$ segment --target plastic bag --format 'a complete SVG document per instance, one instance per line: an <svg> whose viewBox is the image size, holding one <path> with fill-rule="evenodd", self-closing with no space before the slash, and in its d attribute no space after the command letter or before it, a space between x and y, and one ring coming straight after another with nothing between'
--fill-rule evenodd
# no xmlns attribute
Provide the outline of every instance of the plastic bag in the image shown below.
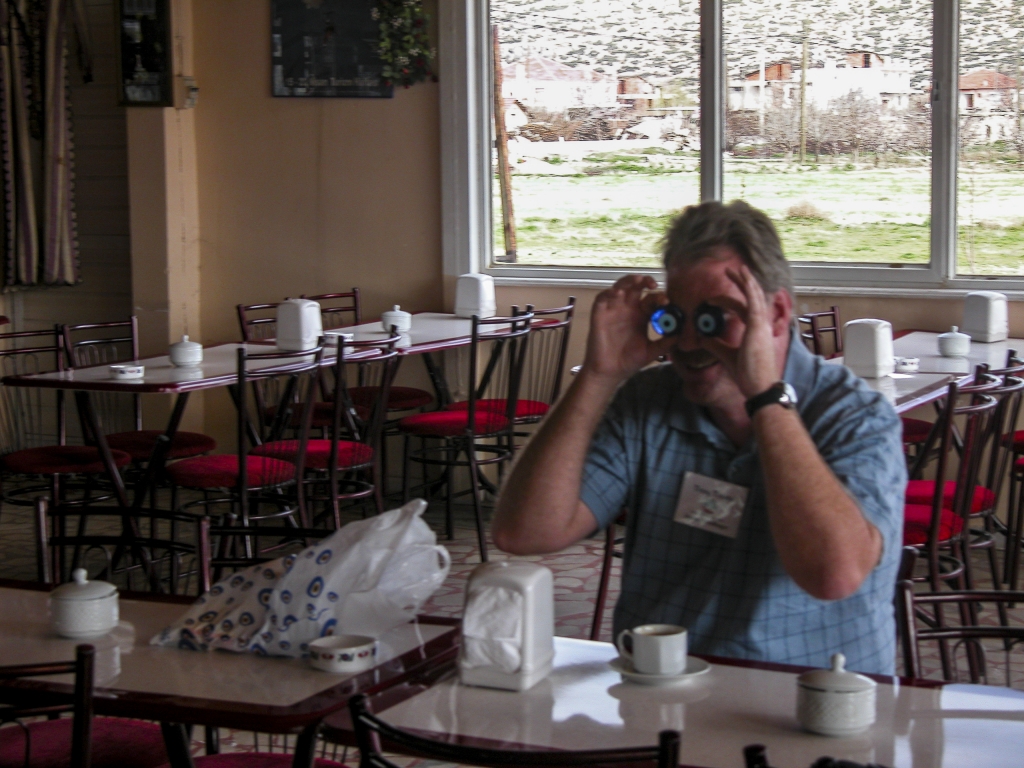
<svg viewBox="0 0 1024 768"><path fill-rule="evenodd" d="M421 518L427 504L418 498L402 507L368 519L351 523L304 551L244 569L226 577L201 596L181 618L152 639L150 644L204 650L224 650L293 657L305 656L310 641L329 634L358 634L378 637L389 629L414 619L422 605L446 579L451 565L448 551L436 542L436 535Z"/></svg>

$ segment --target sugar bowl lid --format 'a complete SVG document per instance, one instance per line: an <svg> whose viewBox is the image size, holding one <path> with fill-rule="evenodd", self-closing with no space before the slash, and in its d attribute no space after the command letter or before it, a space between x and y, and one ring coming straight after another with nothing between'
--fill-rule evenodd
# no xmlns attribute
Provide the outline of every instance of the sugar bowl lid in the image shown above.
<svg viewBox="0 0 1024 768"><path fill-rule="evenodd" d="M383 313L382 312L382 316L388 316L398 318L411 318L411 314L407 312L400 309L400 305L394 305L392 310L389 310Z"/></svg>
<svg viewBox="0 0 1024 768"><path fill-rule="evenodd" d="M801 674L798 678L798 683L801 687L831 693L853 693L876 688L877 684L866 676L845 670L846 657L841 653L836 653L831 656L832 669L816 669Z"/></svg>
<svg viewBox="0 0 1024 768"><path fill-rule="evenodd" d="M950 339L965 339L969 340L970 336L959 331L958 326L952 326L950 331L938 335L939 339L947 338Z"/></svg>
<svg viewBox="0 0 1024 768"><path fill-rule="evenodd" d="M70 601L83 601L107 598L116 593L118 589L112 584L99 580L88 580L86 568L77 568L72 573L72 581L61 585L51 592L51 599Z"/></svg>
<svg viewBox="0 0 1024 768"><path fill-rule="evenodd" d="M190 340L188 334L182 336L181 341L171 344L169 349L184 352L193 352L198 350L202 350L202 344Z"/></svg>

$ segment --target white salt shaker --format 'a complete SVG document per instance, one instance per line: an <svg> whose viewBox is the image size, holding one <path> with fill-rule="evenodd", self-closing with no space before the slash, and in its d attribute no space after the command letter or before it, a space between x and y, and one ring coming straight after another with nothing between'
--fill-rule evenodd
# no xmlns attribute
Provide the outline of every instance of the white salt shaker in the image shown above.
<svg viewBox="0 0 1024 768"><path fill-rule="evenodd" d="M801 674L797 680L797 718L802 727L809 731L828 736L848 736L863 732L876 721L876 683L868 677L845 670L845 657L841 652L831 656L832 668L812 670Z"/></svg>

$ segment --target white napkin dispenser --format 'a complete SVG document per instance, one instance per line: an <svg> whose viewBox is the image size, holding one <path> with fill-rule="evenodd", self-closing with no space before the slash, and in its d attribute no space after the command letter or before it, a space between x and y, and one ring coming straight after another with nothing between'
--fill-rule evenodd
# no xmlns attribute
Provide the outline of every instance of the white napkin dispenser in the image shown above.
<svg viewBox="0 0 1024 768"><path fill-rule="evenodd" d="M1002 293L991 291L969 292L965 297L963 321L960 330L977 342L994 342L1006 340L1008 336L1008 316L1007 297Z"/></svg>
<svg viewBox="0 0 1024 768"><path fill-rule="evenodd" d="M319 339L323 335L321 309L317 302L305 299L287 299L279 304L277 308L276 340L277 348L283 351L305 351L315 348Z"/></svg>
<svg viewBox="0 0 1024 768"><path fill-rule="evenodd" d="M873 319L859 319L847 322L844 326L844 364L857 375L866 378L880 378L894 373L894 356L892 326L888 321Z"/></svg>
<svg viewBox="0 0 1024 768"><path fill-rule="evenodd" d="M550 570L534 563L517 561L483 563L473 571L468 581L463 619L463 635L459 661L460 679L463 684L519 691L528 690L551 672L554 653L553 577Z"/></svg>
<svg viewBox="0 0 1024 768"><path fill-rule="evenodd" d="M456 289L455 314L459 317L470 318L474 315L484 318L496 316L496 302L495 289L493 277L489 275L476 273L477 274L465 274L458 277Z"/></svg>

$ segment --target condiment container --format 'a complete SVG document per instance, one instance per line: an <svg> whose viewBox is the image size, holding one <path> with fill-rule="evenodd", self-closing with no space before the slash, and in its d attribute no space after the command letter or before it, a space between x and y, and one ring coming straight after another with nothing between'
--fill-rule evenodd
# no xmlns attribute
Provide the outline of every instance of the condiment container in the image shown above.
<svg viewBox="0 0 1024 768"><path fill-rule="evenodd" d="M957 326L952 326L951 331L938 335L937 340L939 353L943 356L950 357L955 357L966 356L970 350L971 337L966 334L959 332Z"/></svg>
<svg viewBox="0 0 1024 768"><path fill-rule="evenodd" d="M974 341L986 343L1001 341L1008 339L1008 311L1006 294L990 291L976 291L967 294L964 301L963 332L971 337Z"/></svg>
<svg viewBox="0 0 1024 768"><path fill-rule="evenodd" d="M187 367L199 365L203 360L203 348L201 344L196 342L190 341L188 335L183 335L181 341L170 345L169 350L169 358L172 364L179 367Z"/></svg>
<svg viewBox="0 0 1024 768"><path fill-rule="evenodd" d="M832 654L832 668L807 671L797 678L797 718L802 727L809 731L828 736L848 736L863 732L876 721L876 683L868 677L844 670L845 656L841 653Z"/></svg>
<svg viewBox="0 0 1024 768"><path fill-rule="evenodd" d="M492 317L496 315L496 301L494 280L491 275L475 273L458 276L456 288L455 314L459 317L470 318L475 315L481 318Z"/></svg>
<svg viewBox="0 0 1024 768"><path fill-rule="evenodd" d="M276 319L276 344L278 349L284 351L306 351L315 348L323 333L321 309L317 302L306 299L288 299L278 304Z"/></svg>
<svg viewBox="0 0 1024 768"><path fill-rule="evenodd" d="M857 375L866 378L879 378L894 373L894 357L892 327L889 322L877 319L859 319L848 322L844 325L844 364Z"/></svg>
<svg viewBox="0 0 1024 768"><path fill-rule="evenodd" d="M309 662L312 667L328 672L353 674L370 669L376 665L378 650L377 640L371 636L353 635L330 635L313 640L309 645Z"/></svg>
<svg viewBox="0 0 1024 768"><path fill-rule="evenodd" d="M382 313L381 318L381 324L384 330L390 333L392 326L396 328L399 334L405 334L410 331L412 323L412 314L401 310L399 305L394 305L393 309Z"/></svg>
<svg viewBox="0 0 1024 768"><path fill-rule="evenodd" d="M113 364L108 366L109 373L111 378L119 380L134 380L143 379L145 372L145 366L134 364Z"/></svg>
<svg viewBox="0 0 1024 768"><path fill-rule="evenodd" d="M97 580L89 581L84 567L73 570L72 581L57 587L50 593L50 615L51 627L60 636L75 639L98 636L107 633L117 625L119 618L118 592L115 586L107 582Z"/></svg>

